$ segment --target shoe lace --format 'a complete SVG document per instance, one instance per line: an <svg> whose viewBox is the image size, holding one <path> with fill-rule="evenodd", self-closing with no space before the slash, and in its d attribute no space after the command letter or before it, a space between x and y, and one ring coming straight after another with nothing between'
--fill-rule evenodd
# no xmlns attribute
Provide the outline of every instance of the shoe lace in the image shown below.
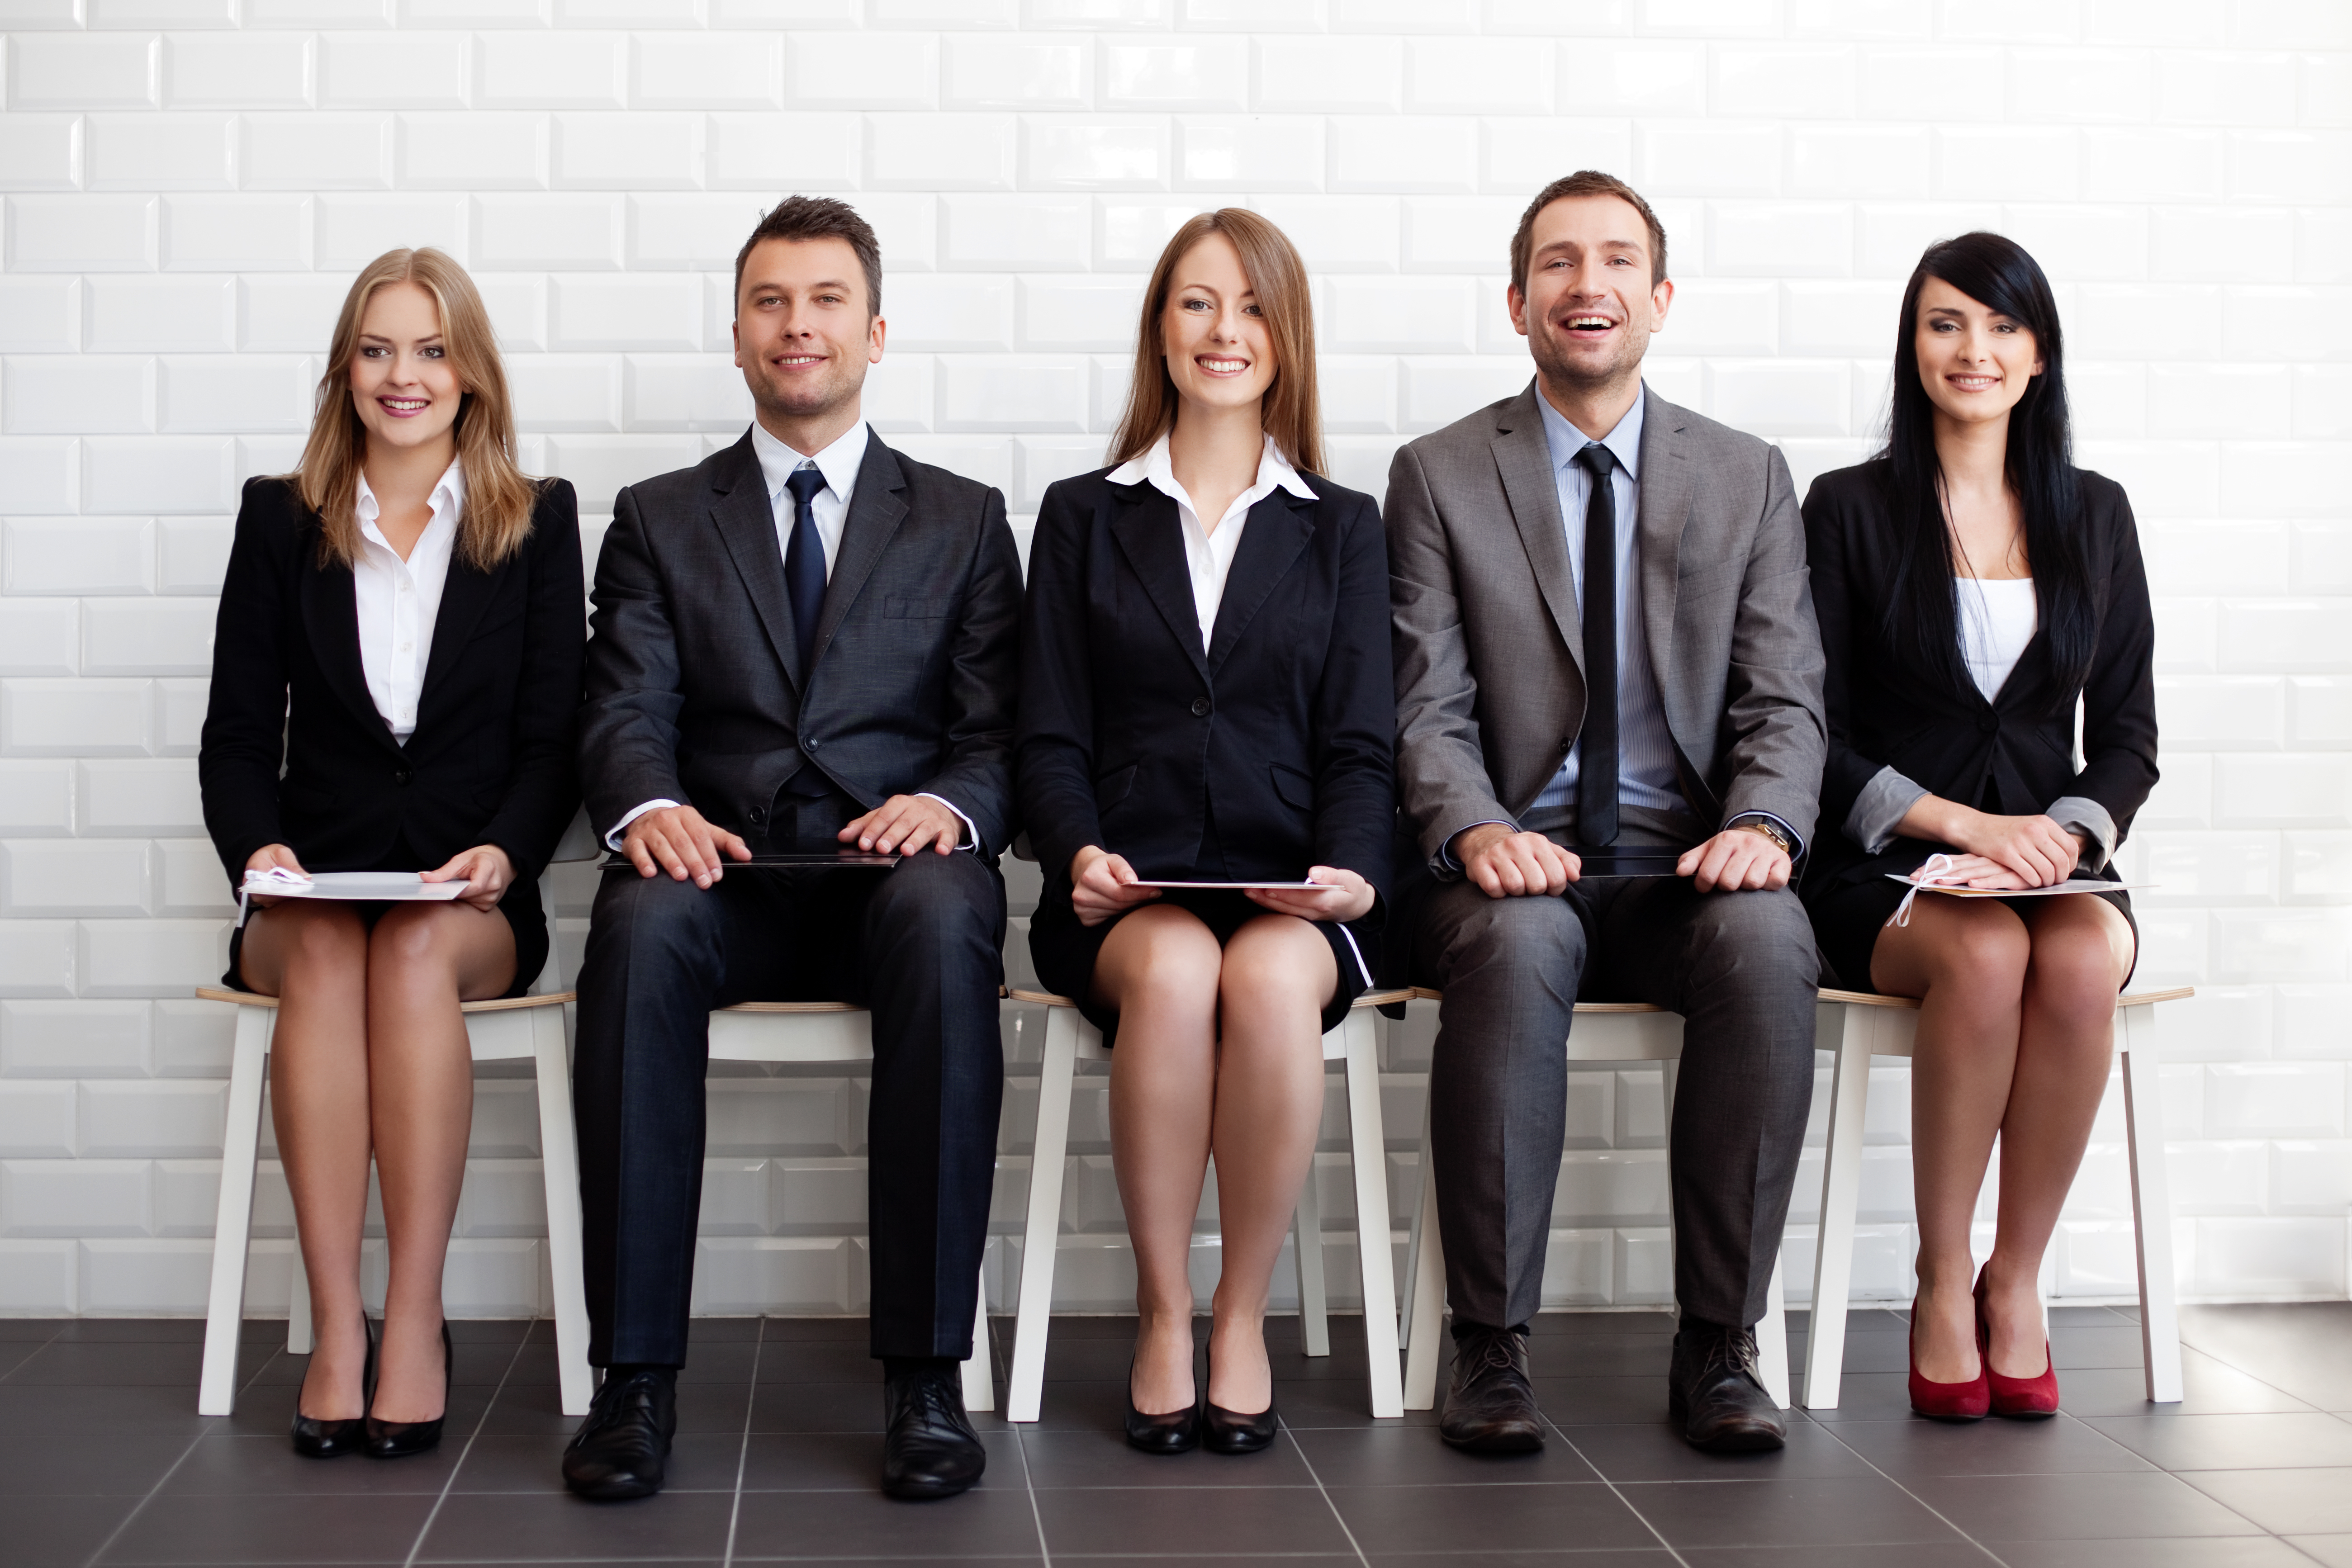
<svg viewBox="0 0 2352 1568"><path fill-rule="evenodd" d="M911 1415L928 1420L934 1419L953 1426L962 1426L966 1420L961 1401L945 1379L934 1375L919 1374L904 1380L897 1390L897 1418L903 1419Z"/></svg>
<svg viewBox="0 0 2352 1568"><path fill-rule="evenodd" d="M1756 1339L1752 1330L1744 1328L1713 1336L1706 1349L1701 1366L1702 1378L1707 1377L1719 1370L1760 1384L1760 1363Z"/></svg>
<svg viewBox="0 0 2352 1568"><path fill-rule="evenodd" d="M1518 1335L1504 1331L1478 1335L1468 1345L1458 1348L1457 1353L1464 1357L1459 1379L1465 1385L1496 1373L1508 1374L1517 1371Z"/></svg>

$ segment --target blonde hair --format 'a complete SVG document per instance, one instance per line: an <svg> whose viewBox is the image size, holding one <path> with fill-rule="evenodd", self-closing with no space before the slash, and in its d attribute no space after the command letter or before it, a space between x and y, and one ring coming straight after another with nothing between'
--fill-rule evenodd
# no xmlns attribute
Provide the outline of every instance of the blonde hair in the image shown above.
<svg viewBox="0 0 2352 1568"><path fill-rule="evenodd" d="M319 384L313 424L297 471L287 477L321 523L319 565L353 565L362 552L356 500L368 436L352 403L350 374L367 304L380 289L397 284L414 283L435 300L445 350L464 394L453 430L465 486L465 501L455 553L470 567L487 571L515 554L529 535L539 484L518 468L512 406L493 330L479 293L460 264L437 248L389 250L360 271L345 299L333 331L325 372Z"/></svg>
<svg viewBox="0 0 2352 1568"><path fill-rule="evenodd" d="M1222 234L1233 244L1266 324L1274 351L1275 374L1261 401L1261 426L1295 468L1319 474L1324 469L1311 300L1306 267L1295 247L1275 224L1248 209L1227 207L1197 215L1181 226L1167 243L1150 278L1140 319L1135 364L1125 410L1110 447L1109 460L1114 466L1142 455L1174 426L1179 397L1165 362L1164 319L1177 263L1210 234Z"/></svg>

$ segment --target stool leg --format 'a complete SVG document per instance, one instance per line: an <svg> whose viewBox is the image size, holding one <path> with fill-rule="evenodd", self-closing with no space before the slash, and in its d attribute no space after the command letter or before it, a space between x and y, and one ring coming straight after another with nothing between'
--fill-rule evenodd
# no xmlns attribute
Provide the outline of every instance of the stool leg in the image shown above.
<svg viewBox="0 0 2352 1568"><path fill-rule="evenodd" d="M1039 1099L1016 1314L1014 1352L1008 1387L1006 1419L1019 1424L1037 1421L1042 1399L1042 1376L1049 1327L1078 1030L1087 1026L1074 1008L1048 1008L1041 1071Z"/></svg>
<svg viewBox="0 0 2352 1568"><path fill-rule="evenodd" d="M1760 1379L1767 1392L1780 1408L1790 1408L1790 1365L1785 1311L1784 1264L1777 1253L1769 1288L1765 1318L1756 1327Z"/></svg>
<svg viewBox="0 0 2352 1568"><path fill-rule="evenodd" d="M1322 1244L1323 1227L1317 1173L1311 1159L1295 1213L1293 1237L1299 1300L1301 1339L1305 1355L1323 1358L1330 1354L1327 1288Z"/></svg>
<svg viewBox="0 0 2352 1568"><path fill-rule="evenodd" d="M1420 1193L1412 1228L1412 1242L1410 1264L1411 1317L1402 1396L1404 1408L1413 1410L1433 1409L1445 1292L1444 1261L1432 1163L1432 1138L1425 1112L1420 1155Z"/></svg>
<svg viewBox="0 0 2352 1568"><path fill-rule="evenodd" d="M585 1308L580 1187L566 1026L560 1008L546 1008L534 1011L532 1020L543 1182L548 1226L548 1254L558 1359L561 1408L568 1415L585 1415L592 1400L595 1378L587 1360L589 1327Z"/></svg>
<svg viewBox="0 0 2352 1568"><path fill-rule="evenodd" d="M311 1303L306 1268L298 1245L290 1273L287 1350L289 1355L309 1355L314 1349Z"/></svg>
<svg viewBox="0 0 2352 1568"><path fill-rule="evenodd" d="M276 1009L258 1006L238 1007L226 1122L205 1342L200 1375L199 1415L222 1415L233 1414L253 1195L257 1168L259 1118L265 1083L268 1043ZM302 1268L298 1251L295 1266L298 1275Z"/></svg>
<svg viewBox="0 0 2352 1568"><path fill-rule="evenodd" d="M1835 1031L1835 1057L1809 1334L1805 1404L1811 1409L1836 1408L1838 1405L1870 1071L1874 1008L1830 1004L1820 1008L1823 1034Z"/></svg>
<svg viewBox="0 0 2352 1568"><path fill-rule="evenodd" d="M1346 1066L1364 1321L1369 1362L1371 1412L1376 1418L1402 1416L1403 1409L1399 1355L1391 1219L1387 1188L1376 1036L1368 1009L1356 1009L1342 1026L1347 1045Z"/></svg>
<svg viewBox="0 0 2352 1568"><path fill-rule="evenodd" d="M1671 1282L1678 1256L1673 1199L1673 1132L1675 1100L1678 1083L1679 1059L1675 1058L1661 1061L1663 1142L1668 1179L1667 1213L1669 1279ZM1679 1321L1679 1301L1677 1296L1671 1303Z"/></svg>
<svg viewBox="0 0 2352 1568"><path fill-rule="evenodd" d="M2121 1062L2132 1185L2147 1397L2155 1404L2179 1403L2183 1397L2183 1378L2178 1325L2171 1208L2169 1199L2154 1005L2118 1009L2125 1041Z"/></svg>
<svg viewBox="0 0 2352 1568"><path fill-rule="evenodd" d="M987 1306L986 1268L983 1261L978 1294L972 1353L961 1364L961 1379L964 1402L967 1412L992 1412L995 1406Z"/></svg>

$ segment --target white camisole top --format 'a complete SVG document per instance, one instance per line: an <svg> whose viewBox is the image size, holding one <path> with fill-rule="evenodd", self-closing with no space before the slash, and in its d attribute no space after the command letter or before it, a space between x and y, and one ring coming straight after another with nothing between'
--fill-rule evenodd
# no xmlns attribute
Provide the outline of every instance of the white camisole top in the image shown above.
<svg viewBox="0 0 2352 1568"><path fill-rule="evenodd" d="M1961 651L1972 679L1988 700L1994 700L2036 630L2039 608L2032 579L1994 580L1963 577L1956 580Z"/></svg>

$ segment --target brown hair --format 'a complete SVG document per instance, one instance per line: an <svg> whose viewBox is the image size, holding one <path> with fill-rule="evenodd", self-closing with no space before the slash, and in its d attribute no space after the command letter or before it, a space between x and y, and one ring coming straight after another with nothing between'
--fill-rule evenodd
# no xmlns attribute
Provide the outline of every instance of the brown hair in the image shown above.
<svg viewBox="0 0 2352 1568"><path fill-rule="evenodd" d="M423 289L436 305L446 353L458 377L463 395L453 429L466 494L456 552L468 566L486 571L515 554L529 535L539 485L518 468L512 407L496 341L482 299L465 269L443 251L429 248L391 250L363 268L351 287L338 318L317 395L314 421L297 471L287 477L322 523L318 564L352 566L361 555L362 537L356 512L357 489L366 450L367 432L353 405L349 376L366 306L377 290L407 282Z"/></svg>
<svg viewBox="0 0 2352 1568"><path fill-rule="evenodd" d="M1511 284L1525 295L1533 244L1532 226L1538 214L1555 200L1598 195L1616 196L1633 207L1647 226L1651 254L1653 288L1667 278L1667 243L1663 226L1648 204L1633 187L1612 174L1586 169L1555 180L1541 190L1525 210L1512 239L1510 252Z"/></svg>
<svg viewBox="0 0 2352 1568"><path fill-rule="evenodd" d="M1275 373L1261 403L1261 423L1288 462L1300 470L1320 474L1324 468L1311 301L1306 264L1278 226L1254 211L1227 207L1196 215L1171 236L1151 274L1139 322L1137 353L1125 410L1110 446L1109 460L1114 466L1147 452L1176 423L1177 394L1166 364L1163 321L1178 261L1208 235L1222 233L1234 246L1265 321L1274 350Z"/></svg>
<svg viewBox="0 0 2352 1568"><path fill-rule="evenodd" d="M753 248L764 240L778 239L799 242L827 238L841 238L850 246L863 270L868 291L869 318L878 315L882 274L880 249L875 231L851 205L834 198L792 195L764 214L740 250L734 264L734 286L739 308L743 268Z"/></svg>

